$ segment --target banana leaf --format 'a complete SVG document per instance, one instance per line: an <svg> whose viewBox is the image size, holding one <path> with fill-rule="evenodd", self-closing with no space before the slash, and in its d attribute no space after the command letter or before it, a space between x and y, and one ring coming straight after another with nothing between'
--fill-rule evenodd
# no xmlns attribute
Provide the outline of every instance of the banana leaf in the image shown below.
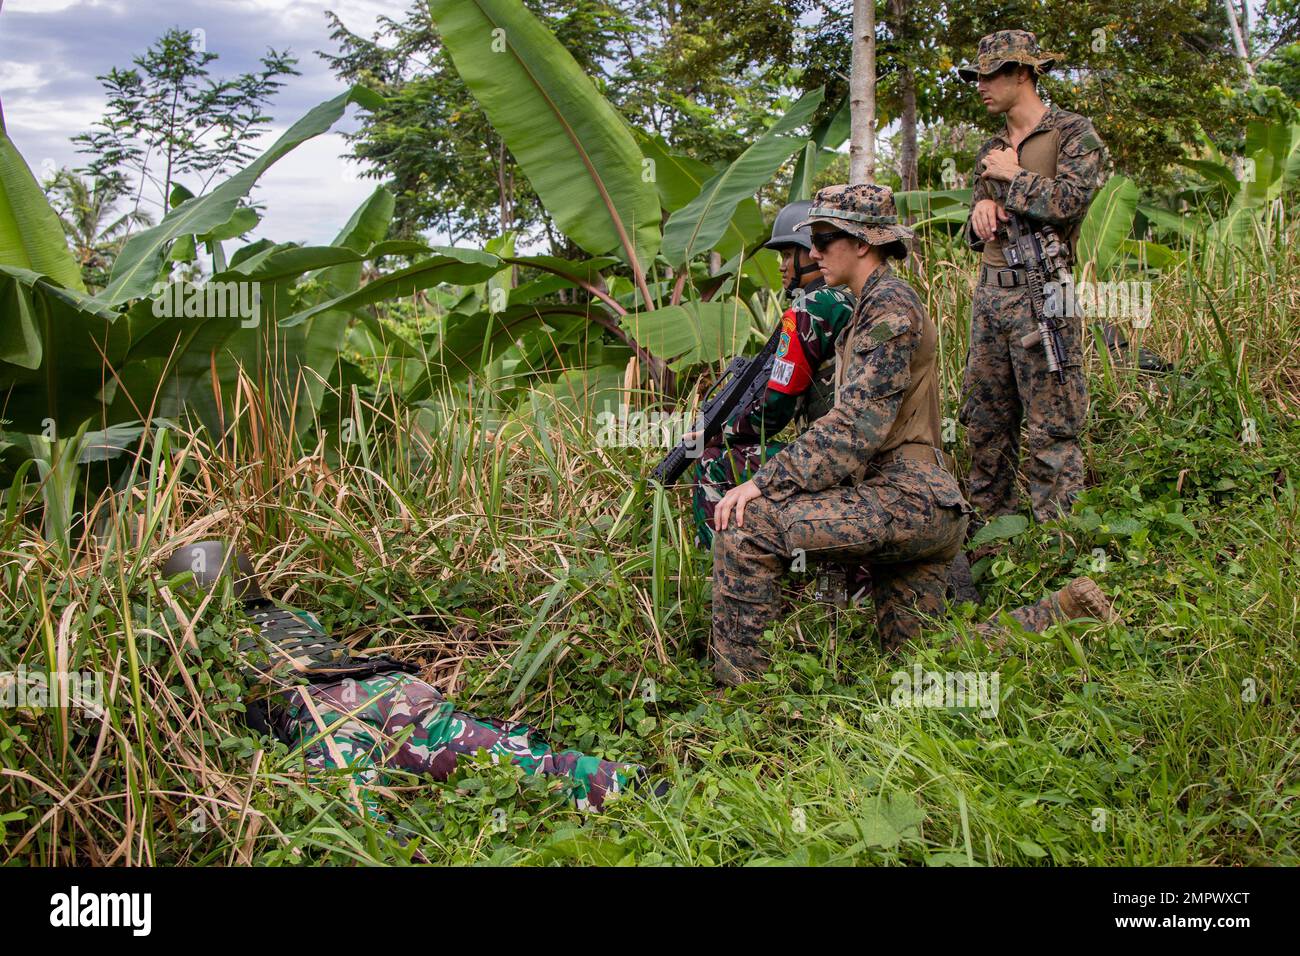
<svg viewBox="0 0 1300 956"><path fill-rule="evenodd" d="M500 269L502 259L487 253L475 250L437 246L432 248L434 255L411 266L385 275L353 292L347 293L296 312L282 320L279 325L287 328L301 323L322 312L339 309L351 310L383 300L404 296L443 282L461 285L468 285L486 281Z"/></svg>
<svg viewBox="0 0 1300 956"><path fill-rule="evenodd" d="M678 371L692 365L728 359L742 350L750 335L751 321L749 309L735 302L688 302L637 314L621 316L620 325L638 343L653 354L669 360L669 366Z"/></svg>
<svg viewBox="0 0 1300 956"><path fill-rule="evenodd" d="M406 392L405 399L410 402L426 400L443 382L462 382L521 341L535 365L543 352L538 346L552 340L544 331L562 324L569 338L573 329L588 324L591 307L583 304L524 304L512 306L500 312L481 311L473 314L453 313L445 317L442 334L428 336L429 350L426 367ZM531 352L528 345L529 338L540 334L540 339L533 338Z"/></svg>
<svg viewBox="0 0 1300 956"><path fill-rule="evenodd" d="M109 284L98 297L104 305L113 306L149 294L163 266L168 246L182 235L202 235L226 226L236 219L240 203L263 173L301 143L326 131L339 119L350 102L375 107L381 101L377 95L362 87L353 87L344 93L314 108L299 120L266 151L237 173L205 195L189 199L168 213L158 225L134 235L129 239L115 261Z"/></svg>
<svg viewBox="0 0 1300 956"><path fill-rule="evenodd" d="M655 182L663 209L670 214L682 208L699 196L703 187L718 172L705 164L692 158L671 152L661 138L649 136L638 131L638 141L646 157L654 161ZM747 197L739 203L715 249L724 259L729 259L752 243L764 230L765 224L758 204L753 197Z"/></svg>
<svg viewBox="0 0 1300 956"><path fill-rule="evenodd" d="M9 265L0 265L0 313L6 317L0 328L0 407L14 432L40 432L52 421L58 435L72 435L85 421L99 414L104 402L117 386L107 368L121 367L132 339L128 322L79 290L65 288L48 276Z"/></svg>
<svg viewBox="0 0 1300 956"><path fill-rule="evenodd" d="M810 138L796 164L792 179L787 202L811 199L813 181L816 175L835 156L835 151L849 137L851 129L851 111L849 98L846 96L835 113L827 117L815 127Z"/></svg>
<svg viewBox="0 0 1300 956"><path fill-rule="evenodd" d="M1135 183L1127 177L1116 175L1111 177L1094 198L1081 225L1078 243L1078 265L1081 269L1088 263L1093 263L1094 275L1101 277L1106 275L1121 252L1122 243L1130 236L1136 213L1138 198L1138 189Z"/></svg>
<svg viewBox="0 0 1300 956"><path fill-rule="evenodd" d="M62 225L26 163L1 126L0 129L0 264L49 276L60 287L82 293L86 292L77 263L69 249ZM38 350L24 355L23 362L40 362L39 342L29 342L28 347Z"/></svg>
<svg viewBox="0 0 1300 956"><path fill-rule="evenodd" d="M628 262L647 268L660 243L659 208L654 185L642 177L642 156L628 128L566 49L519 0L429 0L430 13L459 74L500 135L562 232L588 253L596 256L616 250Z"/></svg>
<svg viewBox="0 0 1300 956"><path fill-rule="evenodd" d="M671 215L665 228L662 253L665 259L676 267L700 253L711 250L724 235L738 205L746 198L750 198L769 181L780 167L805 141L790 133L808 123L821 102L824 90L819 88L806 94L729 166L706 182L695 199Z"/></svg>

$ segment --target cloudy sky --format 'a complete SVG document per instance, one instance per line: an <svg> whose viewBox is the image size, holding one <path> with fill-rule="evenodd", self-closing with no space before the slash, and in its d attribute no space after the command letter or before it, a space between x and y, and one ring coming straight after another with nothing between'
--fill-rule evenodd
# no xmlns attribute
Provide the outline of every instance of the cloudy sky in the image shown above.
<svg viewBox="0 0 1300 956"><path fill-rule="evenodd" d="M290 78L266 112L273 117L272 131L258 145L263 148L312 107L344 90L315 51L334 52L324 13L332 9L350 30L369 36L380 13L398 16L406 9L406 0L65 0L0 0L0 97L8 133L39 178L43 169L85 164L69 138L85 131L104 113L105 97L97 77L115 66L125 68L169 27L203 30L208 50L221 57L209 65L210 75L223 78L254 69L268 46L291 50L303 75ZM335 131L305 143L270 169L253 195L267 206L265 218L254 235L284 241L329 242L376 183L356 176L357 168L340 160L347 146ZM353 106L334 131L355 129Z"/></svg>

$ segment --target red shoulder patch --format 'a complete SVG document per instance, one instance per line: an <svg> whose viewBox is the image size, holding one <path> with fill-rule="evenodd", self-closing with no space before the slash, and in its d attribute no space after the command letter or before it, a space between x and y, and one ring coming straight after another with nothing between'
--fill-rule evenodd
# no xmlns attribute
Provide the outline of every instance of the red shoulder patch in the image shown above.
<svg viewBox="0 0 1300 956"><path fill-rule="evenodd" d="M812 378L811 369L798 334L796 311L792 308L787 310L782 317L782 333L775 356L771 375L768 385L772 390L789 395L800 395L809 385Z"/></svg>

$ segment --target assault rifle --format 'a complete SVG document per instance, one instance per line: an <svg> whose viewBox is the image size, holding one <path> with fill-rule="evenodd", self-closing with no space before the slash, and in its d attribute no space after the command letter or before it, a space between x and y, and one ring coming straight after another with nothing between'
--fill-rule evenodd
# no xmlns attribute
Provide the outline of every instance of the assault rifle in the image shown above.
<svg viewBox="0 0 1300 956"><path fill-rule="evenodd" d="M1064 283L1071 282L1068 247L1059 238L1052 226L1043 224L1036 232L1021 214L1006 210L1009 217L1006 227L1008 241L1002 245L1007 264L1013 267L1023 267L1028 281L1032 311L1038 329L1022 339L1021 344L1027 348L1042 343L1049 371L1055 373L1059 381L1064 382L1066 356L1061 331L1061 315L1047 315L1045 285L1049 278Z"/></svg>
<svg viewBox="0 0 1300 956"><path fill-rule="evenodd" d="M694 460L698 460L707 444L719 434L736 409L748 407L766 388L771 374L774 359L782 334L782 328L780 323L760 352L752 358L734 357L704 399L694 428L695 436L678 444L652 472L652 478L665 486L674 485Z"/></svg>

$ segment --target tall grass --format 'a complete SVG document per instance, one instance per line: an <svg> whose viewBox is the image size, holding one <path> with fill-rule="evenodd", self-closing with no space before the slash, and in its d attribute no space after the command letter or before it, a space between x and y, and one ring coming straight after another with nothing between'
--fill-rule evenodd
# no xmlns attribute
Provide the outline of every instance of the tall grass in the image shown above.
<svg viewBox="0 0 1300 956"><path fill-rule="evenodd" d="M869 608L833 613L793 594L792 614L774 630L775 668L761 686L716 697L702 658L709 622L709 556L696 550L683 494L647 489L645 476L662 449L601 448L595 440L601 396L555 387L509 409L492 388L448 387L417 409L352 393L336 396L337 417L299 435L281 388L244 379L222 436L188 428L153 433L118 489L86 504L85 535L65 557L42 538L39 485L11 488L0 533L0 670L96 671L106 676L102 714L57 707L0 710L0 854L7 862L96 865L343 862L931 863L1297 863L1297 746L1296 455L1297 225L1276 221L1230 262L1199 257L1159 279L1151 327L1129 336L1178 364L1180 373L1157 379L1095 353L1088 358L1094 410L1086 449L1093 486L1068 522L1031 529L988 569L985 611L1031 601L1075 573L1093 573L1116 597L1124 626L1054 628L1040 638L1016 633L1001 651L948 639L969 629L973 608L935 625L930 644L891 660L876 650ZM468 767L448 786L397 777L382 795L382 819L355 813L345 777L306 777L299 757L243 726L232 650L238 621L229 593L201 599L171 591L155 570L165 554L212 535L240 539L275 596L318 610L326 624L359 647L388 650L421 664L424 677L473 710L530 720L559 744L644 762L675 783L665 800L623 800L597 819L577 816L547 782L508 768ZM940 325L945 413L954 417L968 330L973 258L950 241L934 240L915 282ZM1003 695L998 715L890 706L891 674L915 661L937 670L998 671Z"/></svg>

